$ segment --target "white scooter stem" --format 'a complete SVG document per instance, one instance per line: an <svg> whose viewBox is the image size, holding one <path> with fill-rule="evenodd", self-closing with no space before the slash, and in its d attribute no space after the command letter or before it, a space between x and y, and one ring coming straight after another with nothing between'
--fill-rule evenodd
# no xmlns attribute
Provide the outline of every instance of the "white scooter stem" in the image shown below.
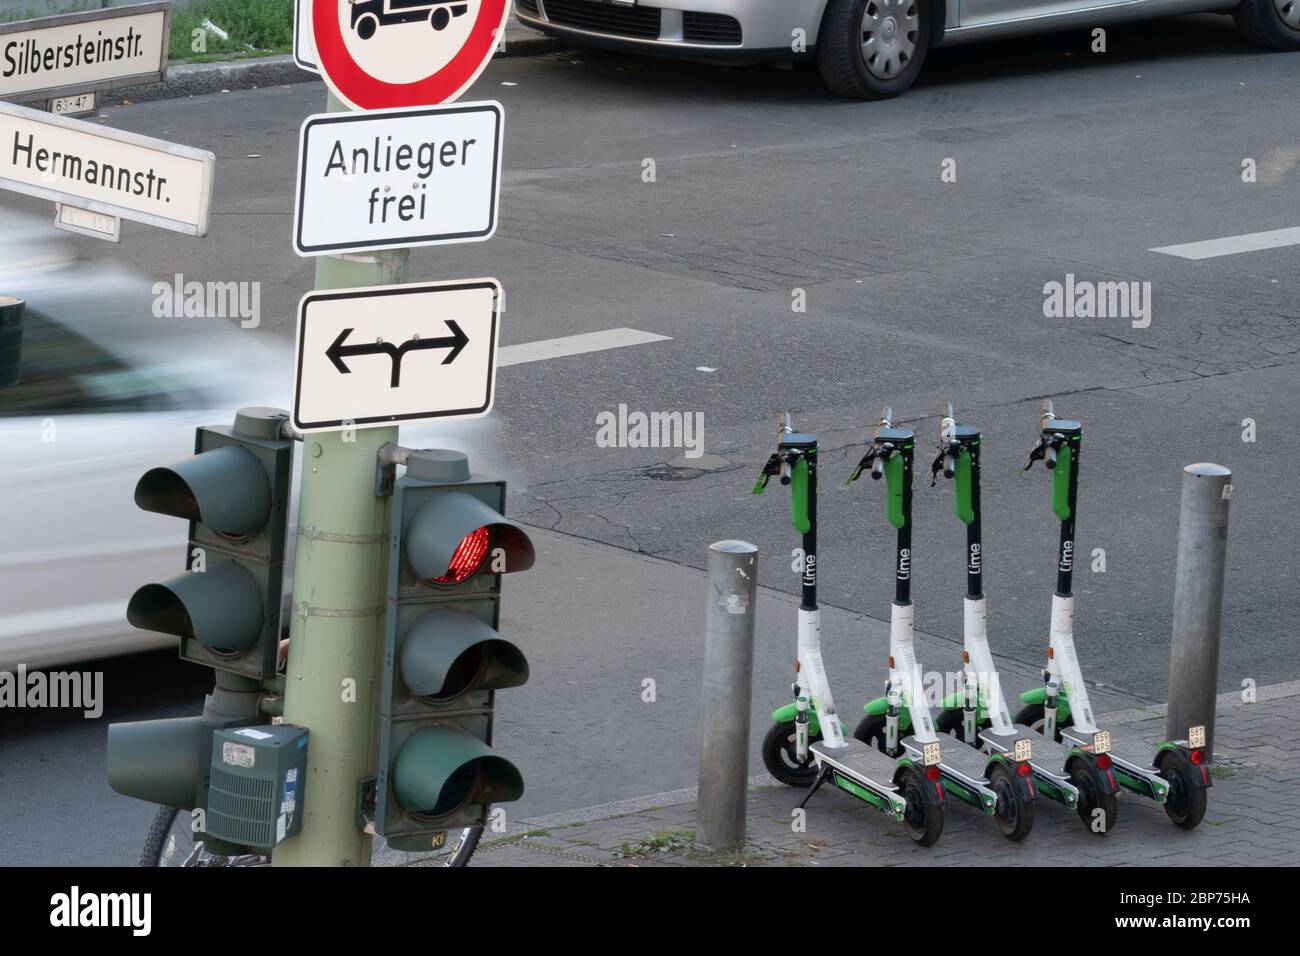
<svg viewBox="0 0 1300 956"><path fill-rule="evenodd" d="M1056 677L1059 685L1069 701L1073 727L1081 734L1092 734L1098 730L1078 660L1073 639L1073 597L1056 594L1053 598L1051 624L1050 645L1052 652L1048 665L1049 673Z"/></svg>
<svg viewBox="0 0 1300 956"><path fill-rule="evenodd" d="M925 697L921 670L915 654L913 635L913 609L911 604L893 603L891 607L890 656L893 664L889 676L890 686L901 692L903 705L908 709L911 720L913 736L921 743L931 743L938 740L931 715Z"/></svg>
<svg viewBox="0 0 1300 956"><path fill-rule="evenodd" d="M822 737L828 746L838 748L847 746L842 725L836 711L821 652L819 610L800 608L798 612L798 653L800 672L815 702Z"/></svg>
<svg viewBox="0 0 1300 956"><path fill-rule="evenodd" d="M965 665L967 678L975 681L978 688L979 699L983 700L994 733L1005 736L1014 735L1014 730L1007 704L1000 685L1000 680L993 661L986 633L986 616L985 599L966 597L964 605L964 645L968 659Z"/></svg>

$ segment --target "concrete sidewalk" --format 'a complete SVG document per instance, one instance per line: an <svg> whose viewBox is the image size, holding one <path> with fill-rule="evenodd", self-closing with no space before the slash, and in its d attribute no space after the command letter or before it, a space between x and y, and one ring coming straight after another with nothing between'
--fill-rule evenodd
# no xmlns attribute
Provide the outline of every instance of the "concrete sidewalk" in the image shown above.
<svg viewBox="0 0 1300 956"><path fill-rule="evenodd" d="M506 835L485 839L471 863L476 866L558 866L827 865L831 866L1072 865L1248 866L1300 864L1300 807L1289 798L1300 783L1300 752L1280 746L1280 730L1300 722L1299 681L1258 689L1258 703L1244 704L1236 693L1219 697L1214 775L1206 818L1198 829L1186 833L1174 826L1156 804L1130 793L1122 794L1116 826L1106 837L1089 834L1072 811L1040 799L1033 833L1020 845L999 837L993 824L964 804L949 802L943 837L933 848L918 848L903 831L860 803L826 786L809 801L806 833L792 832L791 811L803 795L765 776L751 781L748 817L748 844L744 851L713 858L694 849L695 795L694 788L518 822ZM1163 735L1163 706L1105 714L1098 722L1127 736L1151 740ZM388 856L388 865L421 866L420 858Z"/></svg>

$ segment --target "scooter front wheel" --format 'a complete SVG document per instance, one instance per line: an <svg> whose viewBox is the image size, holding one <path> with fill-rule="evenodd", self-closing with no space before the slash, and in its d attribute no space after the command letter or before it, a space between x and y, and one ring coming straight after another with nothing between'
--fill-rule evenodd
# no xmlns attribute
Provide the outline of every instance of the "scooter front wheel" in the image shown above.
<svg viewBox="0 0 1300 956"><path fill-rule="evenodd" d="M937 733L951 735L964 742L970 742L965 740L964 719L964 712L959 709L941 711L935 719L935 726ZM987 729L993 725L987 718L977 724L977 732ZM972 745L978 746L978 741L973 741Z"/></svg>
<svg viewBox="0 0 1300 956"><path fill-rule="evenodd" d="M1207 794L1199 773L1184 753L1167 749L1159 758L1157 765L1162 777L1169 783L1169 791L1164 804L1165 811L1170 820L1182 829L1192 830L1201 822L1207 809Z"/></svg>
<svg viewBox="0 0 1300 956"><path fill-rule="evenodd" d="M1045 708L1043 704L1028 704L1019 711L1014 719L1014 723L1024 725L1037 732L1042 733L1045 725ZM1066 716L1063 721L1058 720L1055 737L1057 743L1062 741L1061 728L1072 726L1072 716Z"/></svg>
<svg viewBox="0 0 1300 956"><path fill-rule="evenodd" d="M944 822L943 801L936 784L927 782L914 766L905 766L897 772L895 782L907 805L903 823L908 834L919 846L930 846L937 842L942 834Z"/></svg>
<svg viewBox="0 0 1300 956"><path fill-rule="evenodd" d="M864 716L857 725L853 734L854 738L875 749L890 756L897 756L888 752L885 745L886 741L886 718L882 716Z"/></svg>
<svg viewBox="0 0 1300 956"><path fill-rule="evenodd" d="M817 770L814 762L810 756L806 763L799 763L797 755L795 722L791 721L774 724L765 735L761 750L764 766L771 775L782 783L792 787L809 788L816 780ZM821 740L823 736L819 733L809 736L809 744Z"/></svg>
<svg viewBox="0 0 1300 956"><path fill-rule="evenodd" d="M998 795L994 818L1000 832L1010 840L1018 842L1028 836L1034 825L1036 801L1032 798L1025 798L1019 794L1013 771L1002 762L996 762L989 772L990 788Z"/></svg>

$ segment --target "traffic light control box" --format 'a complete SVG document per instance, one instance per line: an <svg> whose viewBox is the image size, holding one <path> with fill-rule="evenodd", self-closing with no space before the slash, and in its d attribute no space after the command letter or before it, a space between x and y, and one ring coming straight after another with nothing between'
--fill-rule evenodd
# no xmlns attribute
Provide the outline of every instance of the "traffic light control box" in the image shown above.
<svg viewBox="0 0 1300 956"><path fill-rule="evenodd" d="M267 851L301 829L308 735L306 728L287 725L261 725L214 731L205 830L210 836L238 845Z"/></svg>

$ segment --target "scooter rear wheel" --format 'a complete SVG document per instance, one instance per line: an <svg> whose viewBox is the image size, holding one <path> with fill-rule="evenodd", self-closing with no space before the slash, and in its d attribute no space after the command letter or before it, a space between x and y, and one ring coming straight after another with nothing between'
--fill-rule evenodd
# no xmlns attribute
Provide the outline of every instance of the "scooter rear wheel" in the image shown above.
<svg viewBox="0 0 1300 956"><path fill-rule="evenodd" d="M807 788L813 784L817 775L817 769L811 757L804 765L797 761L795 723L791 721L772 725L764 738L761 750L764 766L771 775L782 783L792 787ZM821 740L823 736L819 733L809 736L810 744Z"/></svg>
<svg viewBox="0 0 1300 956"><path fill-rule="evenodd" d="M1033 828L1035 816L1035 802L1032 798L1025 799L1018 795L1013 772L1002 762L996 762L989 771L990 788L997 794L997 803L994 818L1000 832L1010 840L1018 842L1027 837Z"/></svg>
<svg viewBox="0 0 1300 956"><path fill-rule="evenodd" d="M1167 750L1159 757L1157 766L1161 774L1169 783L1169 792L1163 806L1168 817L1177 826L1186 830L1194 829L1202 820L1207 808L1207 794L1198 772L1183 752Z"/></svg>
<svg viewBox="0 0 1300 956"><path fill-rule="evenodd" d="M932 846L942 835L944 820L942 799L934 784L928 784L914 766L905 766L897 772L895 782L908 806L904 818L904 826L909 836L920 846Z"/></svg>
<svg viewBox="0 0 1300 956"><path fill-rule="evenodd" d="M1076 810L1081 820L1090 831L1102 835L1108 834L1116 822L1118 805L1117 795L1111 791L1104 774L1088 758L1076 757L1069 766L1069 779L1080 792Z"/></svg>

